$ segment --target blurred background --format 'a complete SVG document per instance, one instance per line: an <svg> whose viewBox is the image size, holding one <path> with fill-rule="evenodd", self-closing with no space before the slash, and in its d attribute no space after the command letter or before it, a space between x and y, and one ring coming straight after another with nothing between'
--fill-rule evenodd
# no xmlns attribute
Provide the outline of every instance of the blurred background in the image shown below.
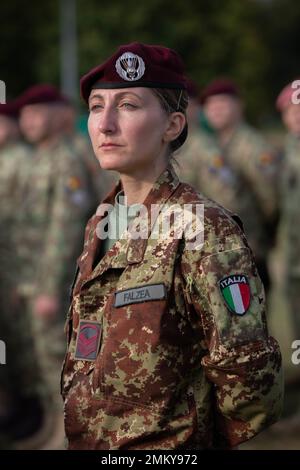
<svg viewBox="0 0 300 470"><path fill-rule="evenodd" d="M247 121L258 129L279 155L283 154L286 131L281 121L281 117L275 106L276 97L285 85L300 76L300 3L294 0L217 0L203 1L155 0L140 2L132 0L32 0L28 2L20 0L11 0L1 5L0 55L0 79L6 83L6 102L14 100L27 89L35 84L46 83L54 85L69 98L77 111L75 127L82 135L86 134L87 109L79 96L79 78L114 52L119 45L135 41L158 44L173 48L183 57L189 77L195 82L200 91L216 77L225 76L234 80L239 86ZM286 269L282 245L283 232L274 224L268 260L272 283L268 296L269 310L269 323L272 334L279 340L282 349L288 390L283 418L288 418L298 413L300 365L292 364L291 357L294 326L283 286ZM20 437L12 432L12 442L3 437L3 447L22 448L64 448L64 440L61 413L54 407L55 420L48 420L39 437L22 442L27 430ZM283 423L283 427L263 433L242 447L249 449L300 449L300 427L299 418L294 427ZM86 163L91 166L92 178L96 179L93 164ZM104 193L96 190L98 200ZM6 407L6 399L4 394L2 409Z"/></svg>
<svg viewBox="0 0 300 470"><path fill-rule="evenodd" d="M137 2L133 0L60 0L31 1L12 0L1 7L0 56L1 79L6 82L8 99L15 97L30 85L42 82L52 83L60 87L74 99L79 100L78 89L78 78L113 52L118 45L136 41L165 45L178 51L184 59L188 74L202 87L216 76L223 75L230 76L238 82L246 101L247 114L254 122L267 123L275 119L274 100L281 88L299 74L300 30L300 5L293 0L258 0L199 1L153 0L145 2Z"/></svg>

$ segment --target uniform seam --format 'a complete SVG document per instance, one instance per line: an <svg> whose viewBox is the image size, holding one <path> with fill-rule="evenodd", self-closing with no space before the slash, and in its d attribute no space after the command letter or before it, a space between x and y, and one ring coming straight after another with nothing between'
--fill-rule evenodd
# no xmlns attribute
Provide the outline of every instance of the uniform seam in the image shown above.
<svg viewBox="0 0 300 470"><path fill-rule="evenodd" d="M143 409L149 411L153 414L160 416L160 413L157 413L154 409L154 408L145 404L141 404L140 402L134 401L126 400L119 398L113 397L110 395L105 391L103 392L104 396L101 396L101 394L93 393L92 397L96 400L101 400L105 401L109 403L116 403L138 407L139 409Z"/></svg>
<svg viewBox="0 0 300 470"><path fill-rule="evenodd" d="M201 262L213 256L215 256L221 253L223 254L224 253L232 252L234 251L245 250L249 252L249 248L245 246L242 245L241 247L237 248L235 248L227 250L220 251L213 253L212 253L209 255L207 255L200 259ZM221 239L222 238L218 239L221 240ZM217 245L218 244L214 245L217 246Z"/></svg>

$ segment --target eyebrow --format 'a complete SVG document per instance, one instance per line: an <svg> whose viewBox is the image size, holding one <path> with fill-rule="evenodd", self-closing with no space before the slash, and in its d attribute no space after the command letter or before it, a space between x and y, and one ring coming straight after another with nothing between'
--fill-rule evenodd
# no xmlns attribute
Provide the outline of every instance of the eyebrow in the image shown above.
<svg viewBox="0 0 300 470"><path fill-rule="evenodd" d="M114 97L114 98L118 99L127 95L132 95L140 100L142 100L142 98L140 96L133 92L129 91L122 91L120 92L115 94ZM89 101L90 101L95 98L105 99L104 98L104 96L100 93L98 92L89 97Z"/></svg>

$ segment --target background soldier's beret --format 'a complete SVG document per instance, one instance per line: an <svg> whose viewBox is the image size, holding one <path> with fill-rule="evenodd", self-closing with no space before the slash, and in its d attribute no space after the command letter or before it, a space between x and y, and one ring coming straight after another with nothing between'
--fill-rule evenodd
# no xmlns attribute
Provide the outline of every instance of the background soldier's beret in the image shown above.
<svg viewBox="0 0 300 470"><path fill-rule="evenodd" d="M292 96L294 92L295 94L296 88L292 88L292 83L294 82L290 83L284 87L278 96L276 102L276 108L281 112L285 110L291 103L292 105Z"/></svg>
<svg viewBox="0 0 300 470"><path fill-rule="evenodd" d="M11 103L1 104L0 105L0 115L8 117L14 119L16 119L18 115L18 108L16 104L12 102Z"/></svg>
<svg viewBox="0 0 300 470"><path fill-rule="evenodd" d="M204 104L207 99L208 98L215 95L221 94L225 94L237 97L241 96L239 90L237 86L232 80L224 78L220 78L222 79L217 79L208 84L203 90L200 96L200 101L202 105Z"/></svg>
<svg viewBox="0 0 300 470"><path fill-rule="evenodd" d="M189 97L195 99L199 99L199 89L197 83L193 80L189 78L186 78L186 86L187 92Z"/></svg>
<svg viewBox="0 0 300 470"><path fill-rule="evenodd" d="M184 66L181 58L174 50L158 45L149 45L135 42L127 45L120 46L117 52L104 62L91 70L80 80L81 95L87 103L92 88L105 88L109 89L114 88L142 87L155 88L178 89L186 89L186 85L184 73Z"/></svg>
<svg viewBox="0 0 300 470"><path fill-rule="evenodd" d="M39 104L56 103L65 103L63 104L69 103L69 99L61 93L55 86L48 84L39 84L33 86L29 88L15 101L17 106L21 108L27 105Z"/></svg>

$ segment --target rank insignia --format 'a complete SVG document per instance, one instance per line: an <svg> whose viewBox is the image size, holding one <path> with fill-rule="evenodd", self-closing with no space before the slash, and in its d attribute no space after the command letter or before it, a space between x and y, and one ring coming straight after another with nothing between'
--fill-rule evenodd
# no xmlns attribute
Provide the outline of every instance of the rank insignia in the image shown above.
<svg viewBox="0 0 300 470"><path fill-rule="evenodd" d="M101 334L101 327L98 322L81 320L79 324L78 334L76 344L75 356L75 360L80 360L93 361L96 359L98 352Z"/></svg>
<svg viewBox="0 0 300 470"><path fill-rule="evenodd" d="M244 315L247 311L250 305L251 298L251 294L250 287L248 279L245 275L241 274L235 274L224 278L218 282L221 293L227 307L232 313L239 315Z"/></svg>

